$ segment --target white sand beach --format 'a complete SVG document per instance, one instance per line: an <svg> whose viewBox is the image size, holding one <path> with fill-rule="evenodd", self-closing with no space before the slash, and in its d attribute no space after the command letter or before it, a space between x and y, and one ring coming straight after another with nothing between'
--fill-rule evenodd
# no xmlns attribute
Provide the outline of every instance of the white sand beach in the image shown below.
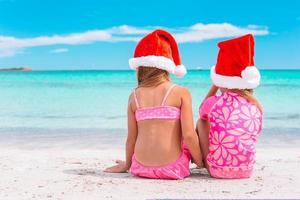
<svg viewBox="0 0 300 200"><path fill-rule="evenodd" d="M19 145L0 144L0 168L1 172L0 187L0 200L10 199L14 200L19 199L159 199L174 198L179 199L190 198L300 198L300 146L293 143L292 145L278 146L267 145L267 147L260 145L257 151L257 162L254 175L250 179L238 180L223 180L211 178L205 170L192 169L192 175L184 180L179 181L157 180L146 179L134 177L127 173L121 174L110 174L102 172L102 169L112 164L112 160L118 158L124 158L124 149L120 146L109 148L96 148L70 146L63 148L62 145L52 145L52 147L42 148L30 148Z"/></svg>

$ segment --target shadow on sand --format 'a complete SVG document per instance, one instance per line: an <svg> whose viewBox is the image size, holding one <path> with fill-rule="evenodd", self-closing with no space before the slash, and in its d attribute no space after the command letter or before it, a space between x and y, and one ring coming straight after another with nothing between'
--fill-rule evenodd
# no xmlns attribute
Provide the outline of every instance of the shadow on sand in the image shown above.
<svg viewBox="0 0 300 200"><path fill-rule="evenodd" d="M74 169L64 170L63 173L72 175L87 176L94 176L103 178L107 177L112 178L134 178L131 174L127 173L107 173L101 170L102 169L84 168L76 168L78 169Z"/></svg>
<svg viewBox="0 0 300 200"><path fill-rule="evenodd" d="M135 177L133 176L129 173L107 173L99 169L87 168L76 168L78 169L74 169L64 170L63 173L72 175L87 176L94 176L104 178L109 178L126 179L130 178L131 179L135 179L140 177ZM192 168L191 171L191 175L188 177L186 178L191 179L199 179L212 180L215 178L212 178L209 174L206 169L202 169Z"/></svg>

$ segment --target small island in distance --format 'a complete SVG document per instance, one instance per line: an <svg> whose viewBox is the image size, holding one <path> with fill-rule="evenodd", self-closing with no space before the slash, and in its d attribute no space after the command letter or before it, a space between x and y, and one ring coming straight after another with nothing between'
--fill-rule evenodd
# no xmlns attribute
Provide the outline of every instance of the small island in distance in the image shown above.
<svg viewBox="0 0 300 200"><path fill-rule="evenodd" d="M28 72L32 71L32 68L30 67L17 67L15 68L0 68L0 72Z"/></svg>

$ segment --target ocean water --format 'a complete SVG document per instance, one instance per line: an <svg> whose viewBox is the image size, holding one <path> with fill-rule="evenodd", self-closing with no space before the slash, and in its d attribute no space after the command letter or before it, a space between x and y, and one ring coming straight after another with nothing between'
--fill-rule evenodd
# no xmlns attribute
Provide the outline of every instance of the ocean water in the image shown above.
<svg viewBox="0 0 300 200"><path fill-rule="evenodd" d="M35 71L37 72L19 73L10 72L8 73L0 73L0 135L60 135L77 136L93 134L101 135L105 138L121 136L126 136L126 113L128 96L136 85L135 71ZM261 84L255 91L255 96L260 100L264 107L264 135L281 138L290 137L300 137L300 70L261 70L262 79ZM209 88L211 83L209 75L209 71L189 71L187 76L181 79L172 77L173 82L189 88L193 97L193 106L195 121L198 115L198 107L205 96Z"/></svg>

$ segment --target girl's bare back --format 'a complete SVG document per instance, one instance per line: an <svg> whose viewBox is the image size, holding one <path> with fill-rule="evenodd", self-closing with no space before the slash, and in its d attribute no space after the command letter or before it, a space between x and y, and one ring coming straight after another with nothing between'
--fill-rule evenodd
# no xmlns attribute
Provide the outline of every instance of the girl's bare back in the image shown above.
<svg viewBox="0 0 300 200"><path fill-rule="evenodd" d="M139 162L147 166L160 166L168 164L173 162L177 160L181 153L181 145L182 139L181 126L180 119L151 119L147 120L138 121L137 124L138 134L134 150L136 158ZM147 108L152 107L159 107L162 103L165 96L166 97L164 106L169 106L176 107L180 109L181 105L181 97L180 90L183 89L179 86L175 86L170 92L167 96L166 95L172 84L172 83L168 81L155 87L141 87L136 90L136 95L138 103L139 109ZM133 95L132 94L130 103L134 113L138 109Z"/></svg>

